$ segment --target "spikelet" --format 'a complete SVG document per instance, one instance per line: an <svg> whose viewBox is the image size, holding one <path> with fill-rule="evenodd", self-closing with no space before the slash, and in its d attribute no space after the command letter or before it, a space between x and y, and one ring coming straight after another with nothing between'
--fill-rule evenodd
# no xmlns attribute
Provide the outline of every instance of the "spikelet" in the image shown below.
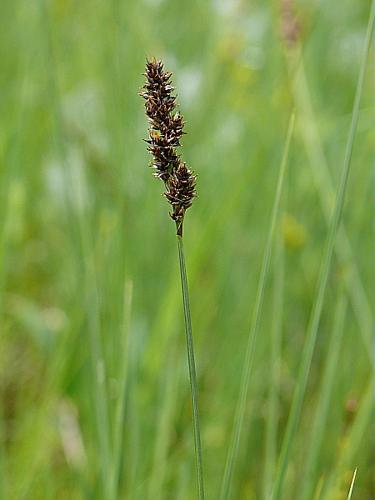
<svg viewBox="0 0 375 500"><path fill-rule="evenodd" d="M176 222L177 230L178 235L182 235L182 228L185 212L191 205L195 195L196 177L187 167L185 163L180 163L180 165L170 178L165 196L174 210L170 214L171 218Z"/></svg>

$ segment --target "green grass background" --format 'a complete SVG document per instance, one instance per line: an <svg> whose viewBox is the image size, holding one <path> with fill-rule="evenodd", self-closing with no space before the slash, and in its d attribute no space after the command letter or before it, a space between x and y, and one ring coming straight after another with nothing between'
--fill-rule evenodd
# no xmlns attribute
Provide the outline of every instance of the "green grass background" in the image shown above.
<svg viewBox="0 0 375 500"><path fill-rule="evenodd" d="M186 125L182 157L198 175L198 197L186 217L184 241L188 271L199 382L201 420L207 499L218 499L239 390L241 372L289 117L294 108L297 121L292 139L249 390L244 427L232 484L232 499L265 499L273 484L316 288L323 250L343 162L371 3L367 0L299 1L293 6L300 25L299 41L289 46L282 38L280 3L276 1L86 0L0 1L0 384L1 390L0 499L196 499L190 399L175 235L160 182L152 178L144 142L147 125L139 92L146 55L161 57L172 71ZM373 227L373 64L369 58L341 228L338 234L302 415L293 444L283 490L284 499L306 498L335 500L346 499L354 470L358 468L352 499L369 500L375 497L373 375L371 354L374 294ZM308 456L316 446L316 467L306 472ZM116 469L119 476L118 488L113 477Z"/></svg>

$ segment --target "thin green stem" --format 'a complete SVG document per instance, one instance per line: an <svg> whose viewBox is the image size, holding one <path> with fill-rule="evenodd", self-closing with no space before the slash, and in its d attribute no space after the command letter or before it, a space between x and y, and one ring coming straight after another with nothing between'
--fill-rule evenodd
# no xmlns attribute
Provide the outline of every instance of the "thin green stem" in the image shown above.
<svg viewBox="0 0 375 500"><path fill-rule="evenodd" d="M202 453L199 417L197 380L195 362L192 328L187 276L186 270L183 246L183 236L177 235L178 248L181 282L186 336L188 363L190 381L193 418L193 423L195 450L196 466L198 489L198 496L199 500L204 500L204 483L203 476Z"/></svg>
<svg viewBox="0 0 375 500"><path fill-rule="evenodd" d="M111 453L110 434L110 429L108 411L108 400L106 384L106 368L102 343L100 332L99 309L99 299L93 262L93 258L85 253L86 267L86 302L89 338L89 349L90 353L92 394L95 412L95 424L98 443L98 447L100 451L100 467L102 486L102 493L105 500L111 500L110 487Z"/></svg>
<svg viewBox="0 0 375 500"><path fill-rule="evenodd" d="M176 350L171 346L166 370L160 372L160 409L157 423L156 424L156 434L152 470L150 478L147 498L151 500L163 500L166 492L162 490L167 477L168 472L170 440L173 419L177 405L178 389L180 381L180 372L175 367ZM174 372L173 378L169 375Z"/></svg>
<svg viewBox="0 0 375 500"><path fill-rule="evenodd" d="M55 55L48 2L44 0L40 0L39 4L42 28L45 34L46 60L48 67L49 83L48 88L54 120L54 134L58 156L63 166L64 179L68 188L64 190L64 201L69 221L78 221L74 224L70 223L66 225L71 232L72 242L75 246L75 236L78 236L77 240L80 247L77 253L82 256L82 261L77 261L78 272L83 274L85 291L85 303L87 318L89 338L89 351L91 370L92 395L95 414L95 429L100 457L99 464L103 497L106 500L110 499L109 482L111 462L110 464L111 451L109 415L105 373L105 362L100 329L100 322L99 299L92 244L88 221L83 210L77 215L74 211L74 200L80 200L79 187L73 178L71 166L67 158L64 124L58 77L58 67Z"/></svg>
<svg viewBox="0 0 375 500"><path fill-rule="evenodd" d="M326 358L326 364L321 385L322 388L315 419L310 438L310 445L307 450L305 458L305 473L303 481L301 497L302 500L307 500L311 498L317 465L318 454L324 437L324 432L335 379L335 374L339 358L340 349L344 326L347 303L346 297L341 290L337 306L332 333Z"/></svg>
<svg viewBox="0 0 375 500"><path fill-rule="evenodd" d="M123 316L121 331L121 348L122 356L119 379L120 385L119 396L114 427L114 437L113 441L114 447L111 488L111 498L116 499L119 494L119 482L124 450L123 446L124 442L126 411L127 407L126 400L128 389L128 383L130 340L130 318L132 306L133 284L130 280L126 282L124 287Z"/></svg>
<svg viewBox="0 0 375 500"><path fill-rule="evenodd" d="M336 235L338 231L342 213L349 174L354 141L359 115L359 108L364 82L366 65L371 41L371 37L374 21L374 1L373 1L370 14L363 58L361 65L353 108L350 130L345 153L344 162L335 204L323 257L321 269L319 276L316 297L313 307L306 335L306 340L303 351L299 374L281 452L277 474L272 499L277 500L282 497L282 491L292 443L296 432L301 412L317 335L332 258Z"/></svg>
<svg viewBox="0 0 375 500"><path fill-rule="evenodd" d="M305 147L318 193L324 217L328 225L331 217L331 209L334 198L334 185L320 139L319 130L314 112L302 54L298 52L297 56L299 67L292 86L299 122L298 129ZM340 225L336 238L335 253L339 261L348 270L345 274L345 283L358 324L364 345L372 362L372 313L368 298L357 266L349 237L343 221ZM291 74L295 72L291 59L288 58Z"/></svg>
<svg viewBox="0 0 375 500"><path fill-rule="evenodd" d="M231 440L227 456L220 495L221 500L229 498L231 490L231 485L234 467L238 457L239 446L243 425L246 407L246 403L252 365L255 349L257 334L259 329L260 319L263 302L266 278L269 269L271 254L273 237L280 205L281 195L289 152L289 148L294 127L295 118L293 113L290 119L286 141L278 179L268 236L263 257L252 322L248 338L242 374L239 398L237 403Z"/></svg>
<svg viewBox="0 0 375 500"><path fill-rule="evenodd" d="M271 346L270 359L269 392L268 399L266 429L265 446L265 458L263 482L263 497L268 498L272 490L272 481L274 476L277 460L277 442L279 411L279 383L281 376L281 362L283 315L285 275L285 264L283 235L279 231L275 240L274 250L275 254L273 267L274 271L273 296L273 312L272 327L270 341Z"/></svg>

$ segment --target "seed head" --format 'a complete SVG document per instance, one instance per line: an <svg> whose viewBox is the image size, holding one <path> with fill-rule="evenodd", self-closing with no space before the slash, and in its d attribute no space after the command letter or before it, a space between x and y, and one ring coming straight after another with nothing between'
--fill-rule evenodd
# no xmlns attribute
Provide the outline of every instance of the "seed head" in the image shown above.
<svg viewBox="0 0 375 500"><path fill-rule="evenodd" d="M187 168L186 164L182 162L176 148L181 146L181 138L184 133L184 121L182 115L176 109L176 99L171 81L172 73L165 71L162 61L154 59L146 61L146 70L144 74L146 81L140 94L145 100L145 109L150 125L147 149L153 157L150 165L155 171L154 175L164 182L166 190L164 195L172 207L171 217L176 223L178 234L182 235L182 227L185 211L191 206L195 193L196 178L192 171Z"/></svg>

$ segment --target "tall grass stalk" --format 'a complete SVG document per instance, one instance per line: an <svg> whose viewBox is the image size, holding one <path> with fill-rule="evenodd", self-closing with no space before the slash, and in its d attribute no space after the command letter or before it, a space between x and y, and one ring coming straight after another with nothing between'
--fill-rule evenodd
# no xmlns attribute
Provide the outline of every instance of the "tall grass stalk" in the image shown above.
<svg viewBox="0 0 375 500"><path fill-rule="evenodd" d="M92 259L92 255L87 264L86 273L86 309L88 322L89 338L89 350L90 354L92 394L95 412L95 425L96 435L100 455L99 460L99 468L101 476L101 483L104 500L111 499L110 485L111 477L110 473L111 469L111 445L106 382L106 370L100 329L99 314L99 300Z"/></svg>
<svg viewBox="0 0 375 500"><path fill-rule="evenodd" d="M82 206L77 215L82 256L82 263L84 279L85 307L88 329L89 355L91 368L90 385L95 414L94 423L98 449L100 456L99 465L102 492L104 500L111 500L111 474L112 452L107 389L106 380L106 363L101 332L99 291L97 281L97 273L93 248L93 238L89 229L89 220ZM82 197L79 184L72 182L73 193L79 201Z"/></svg>
<svg viewBox="0 0 375 500"><path fill-rule="evenodd" d="M312 173L316 184L323 213L328 225L331 217L331 209L334 196L334 185L320 139L319 130L314 112L307 78L305 73L303 56L299 49L297 57L299 65L292 87L296 109L299 117L299 128L311 166ZM348 269L345 275L345 281L347 293L350 298L363 342L368 354L372 360L372 312L354 256L350 240L344 222L341 222L336 238L335 252L340 262ZM294 65L288 57L290 73L295 74Z"/></svg>
<svg viewBox="0 0 375 500"><path fill-rule="evenodd" d="M9 140L10 146L7 153L0 152L1 175L0 188L0 317L3 324L6 278L6 266L8 258L8 233L12 218L12 214L10 209L9 196L10 186L13 179L17 177L17 172L19 168L21 148L21 138L24 133L24 123L28 117L26 111L25 101L26 89L26 78L22 78L18 91L19 95L18 106L15 112L16 116L15 121L15 135L13 140ZM8 489L6 468L7 470L7 457L5 444L6 438L6 433L4 412L5 410L2 400L0 403L0 498L6 498L6 493ZM28 58L22 65L22 69L30 65ZM1 391L0 398L4 398L3 390Z"/></svg>
<svg viewBox="0 0 375 500"><path fill-rule="evenodd" d="M270 358L269 393L267 411L266 429L265 448L263 492L264 498L268 498L272 490L272 485L277 459L277 441L279 410L279 382L281 378L281 358L283 319L283 311L285 276L284 245L282 233L278 232L275 242L275 254L273 267L274 271L273 298L273 311L272 328L270 340L271 349Z"/></svg>
<svg viewBox="0 0 375 500"><path fill-rule="evenodd" d="M353 108L351 122L342 171L335 204L321 266L318 282L317 291L307 331L298 378L291 409L283 442L272 498L276 500L282 497L282 492L290 453L300 416L305 393L320 320L333 252L336 236L341 218L350 169L354 140L358 122L360 102L363 88L367 60L371 43L371 36L374 23L374 2L373 0L369 19L363 57L361 63L355 98Z"/></svg>
<svg viewBox="0 0 375 500"><path fill-rule="evenodd" d="M190 381L193 418L193 424L195 453L196 469L198 488L198 496L199 500L204 500L204 485L203 472L202 453L198 402L198 392L196 371L194 351L192 328L190 307L188 285L186 270L182 236L177 235L178 250L181 282L183 306L184 312L185 327L187 350L188 364Z"/></svg>
<svg viewBox="0 0 375 500"><path fill-rule="evenodd" d="M105 374L105 363L100 329L99 302L95 264L92 248L92 236L89 231L89 222L84 212L84 207L80 206L75 214L74 209L74 200L81 200L80 186L75 182L72 169L68 162L65 141L65 134L61 98L58 80L58 74L57 59L54 52L53 35L51 27L51 18L46 0L40 0L39 6L42 29L45 35L46 55L46 63L49 69L48 73L49 79L48 91L53 113L56 147L60 161L63 167L63 174L66 185L64 192L64 201L69 221L67 225L71 234L72 244L77 245L76 252L83 260L77 262L78 271L83 274L85 290L85 310L88 324L89 338L89 353L91 369L92 395L95 415L94 420L95 431L100 459L101 488L105 499L110 499L111 444ZM71 220L76 221L74 225L70 223Z"/></svg>
<svg viewBox="0 0 375 500"><path fill-rule="evenodd" d="M273 238L280 204L282 190L288 158L291 139L294 127L295 117L293 112L289 122L288 131L279 173L269 229L262 264L253 314L252 323L249 333L244 362L241 381L239 397L235 413L233 429L230 443L227 455L223 479L221 486L220 499L224 500L230 497L233 472L238 456L239 446L243 425L246 408L246 403L257 336L263 303L266 278L269 270Z"/></svg>
<svg viewBox="0 0 375 500"><path fill-rule="evenodd" d="M119 379L119 395L114 428L114 437L113 442L114 448L112 474L111 495L112 498L118 498L119 490L119 482L121 467L123 461L124 445L124 430L126 414L126 399L128 387L128 373L130 365L129 361L130 345L130 322L132 305L133 287L133 281L127 280L124 287L123 314L121 333L121 361Z"/></svg>
<svg viewBox="0 0 375 500"><path fill-rule="evenodd" d="M177 399L179 394L180 370L176 365L176 350L172 347L169 354L169 360L166 364L167 369L160 372L159 393L159 401L161 402L157 422L155 426L156 432L152 470L148 488L148 498L155 500L162 500L164 496L163 488L169 469L169 457L168 452L171 439L171 429L173 429L173 418L175 414L178 403ZM174 376L169 375L174 372Z"/></svg>
<svg viewBox="0 0 375 500"><path fill-rule="evenodd" d="M138 490L142 486L139 479L142 459L142 442L141 419L141 412L139 408L137 395L135 389L139 378L138 373L138 356L135 345L135 342L131 342L130 348L127 388L127 392L128 396L127 401L127 420L128 424L125 430L123 422L123 432L126 432L127 439L126 441L127 445L126 450L132 452L127 454L124 478L126 487L126 494L127 498L139 498ZM125 458L123 454L124 462Z"/></svg>
<svg viewBox="0 0 375 500"><path fill-rule="evenodd" d="M337 368L341 344L344 328L347 305L347 300L342 290L339 297L334 322L333 329L326 358L326 364L322 381L321 393L316 414L315 420L309 440L310 444L307 448L305 459L305 472L302 483L303 485L301 495L301 500L306 500L310 499L314 486L315 475L319 453L324 436L324 432L328 414L334 383L336 378L335 373Z"/></svg>

